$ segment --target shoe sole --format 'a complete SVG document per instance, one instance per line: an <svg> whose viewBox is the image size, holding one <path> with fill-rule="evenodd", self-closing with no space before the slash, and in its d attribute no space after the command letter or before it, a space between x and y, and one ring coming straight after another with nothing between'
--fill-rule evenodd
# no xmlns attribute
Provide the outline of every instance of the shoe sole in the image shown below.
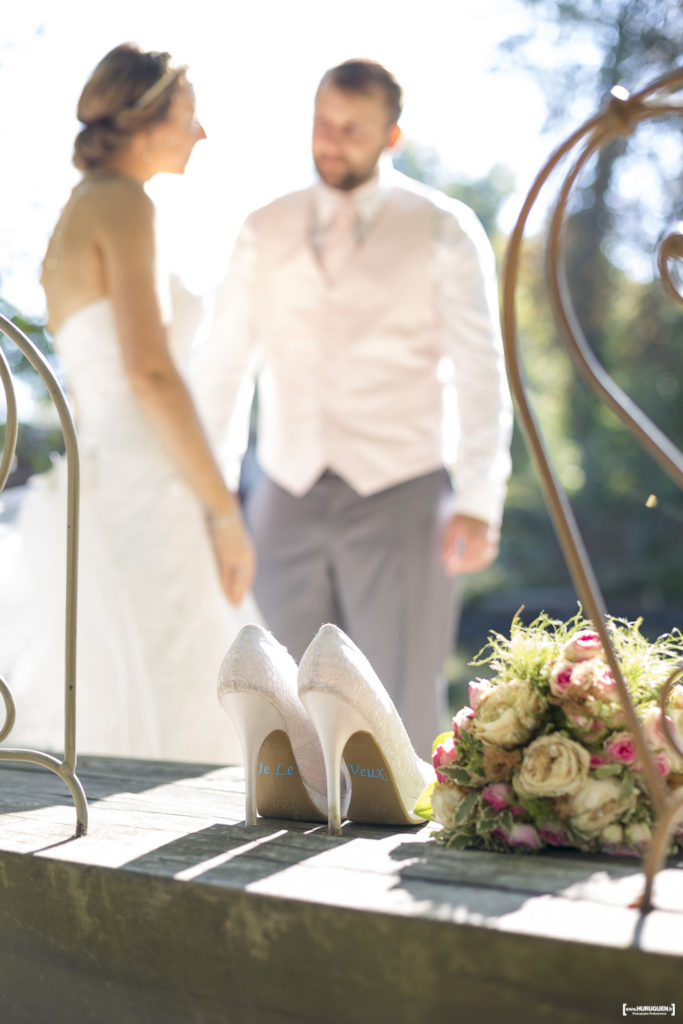
<svg viewBox="0 0 683 1024"><path fill-rule="evenodd" d="M315 806L308 795L302 782L294 758L290 741L286 733L281 730L275 730L267 736L261 747L256 785L256 801L258 814L263 817L280 819L319 822L328 820Z"/></svg>
<svg viewBox="0 0 683 1024"><path fill-rule="evenodd" d="M407 812L398 794L398 787L388 766L372 735L367 732L356 732L347 741L343 755L351 777L351 798L346 818L359 823L394 825L413 825L425 822Z"/></svg>

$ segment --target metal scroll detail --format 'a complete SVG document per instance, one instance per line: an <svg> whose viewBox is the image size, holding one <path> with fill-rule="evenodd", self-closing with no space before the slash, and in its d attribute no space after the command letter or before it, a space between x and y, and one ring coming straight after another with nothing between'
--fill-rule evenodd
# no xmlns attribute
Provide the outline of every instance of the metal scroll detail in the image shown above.
<svg viewBox="0 0 683 1024"><path fill-rule="evenodd" d="M49 364L28 337L11 321L0 314L0 329L20 350L44 382L57 410L64 436L67 462L66 581L65 647L65 673L64 692L65 724L64 757L62 761L51 755L30 749L0 747L0 762L20 762L33 764L51 770L63 779L70 791L76 808L77 818L76 837L84 834L87 828L88 812L86 796L76 773L76 749L75 732L76 710L76 632L79 505L79 455L74 425L65 397ZM5 444L0 463L0 492L5 487L15 453L18 431L16 400L9 363L0 348L0 376L6 396L7 416ZM0 728L0 741L9 735L14 725L16 715L13 697L7 682L0 676L0 695L5 707L5 719Z"/></svg>
<svg viewBox="0 0 683 1024"><path fill-rule="evenodd" d="M651 118L683 114L683 106L674 95L683 88L683 69L661 77L639 92L631 95L616 87L606 108L586 122L555 150L532 184L508 244L503 277L503 332L508 376L523 431L540 477L543 491L564 556L582 605L600 636L629 729L633 737L655 815L655 827L644 862L645 888L640 904L645 911L651 908L654 877L664 863L675 823L683 813L683 790L669 791L658 774L612 645L604 602L569 501L551 465L536 419L527 397L520 358L516 324L515 297L524 231L532 208L552 172L563 159L574 151L574 162L564 180L550 222L547 258L552 306L571 355L588 382L664 470L683 489L683 455L611 380L590 349L573 307L566 278L562 251L563 227L570 192L586 162L603 146L619 137L630 135L641 122ZM672 272L673 261L683 258L683 235L679 226L659 244L658 266L669 295L679 302L683 301ZM683 676L683 665L673 672L660 691L660 706L664 712L668 693ZM665 734L671 748L683 754L663 714Z"/></svg>

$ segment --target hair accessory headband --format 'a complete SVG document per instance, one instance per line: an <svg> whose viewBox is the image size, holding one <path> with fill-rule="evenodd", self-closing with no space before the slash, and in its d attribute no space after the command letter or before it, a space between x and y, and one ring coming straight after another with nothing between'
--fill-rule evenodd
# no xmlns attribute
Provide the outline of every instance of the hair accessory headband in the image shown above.
<svg viewBox="0 0 683 1024"><path fill-rule="evenodd" d="M187 70L186 65L168 70L154 83L132 104L130 109L137 110L143 109L149 105L155 100L175 81Z"/></svg>

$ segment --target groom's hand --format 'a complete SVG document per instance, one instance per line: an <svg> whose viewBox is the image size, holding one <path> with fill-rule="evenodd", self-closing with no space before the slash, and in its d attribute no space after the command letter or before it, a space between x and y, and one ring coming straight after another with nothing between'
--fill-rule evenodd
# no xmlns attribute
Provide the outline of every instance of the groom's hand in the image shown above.
<svg viewBox="0 0 683 1024"><path fill-rule="evenodd" d="M446 525L442 543L442 559L446 573L451 576L465 574L483 570L492 564L497 556L499 545L499 530L488 523L475 517L459 514L455 514Z"/></svg>

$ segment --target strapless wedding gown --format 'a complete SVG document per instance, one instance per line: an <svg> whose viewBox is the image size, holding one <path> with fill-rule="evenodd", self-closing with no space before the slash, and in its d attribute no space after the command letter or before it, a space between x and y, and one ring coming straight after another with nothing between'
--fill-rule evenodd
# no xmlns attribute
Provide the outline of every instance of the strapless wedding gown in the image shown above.
<svg viewBox="0 0 683 1024"><path fill-rule="evenodd" d="M71 316L57 333L54 344L63 364L75 406L81 465L81 503L77 667L77 750L86 753L199 761L226 764L242 761L237 738L216 697L217 675L224 653L243 624L262 621L251 596L238 609L230 605L221 590L202 510L135 401L123 372L111 302L102 298ZM58 459L51 470L32 479L16 521L0 540L0 668L13 693L17 709L16 725L4 745L63 751L63 725L66 460ZM181 369L188 359L196 318L187 313L187 298L181 315L175 308L169 342Z"/></svg>

